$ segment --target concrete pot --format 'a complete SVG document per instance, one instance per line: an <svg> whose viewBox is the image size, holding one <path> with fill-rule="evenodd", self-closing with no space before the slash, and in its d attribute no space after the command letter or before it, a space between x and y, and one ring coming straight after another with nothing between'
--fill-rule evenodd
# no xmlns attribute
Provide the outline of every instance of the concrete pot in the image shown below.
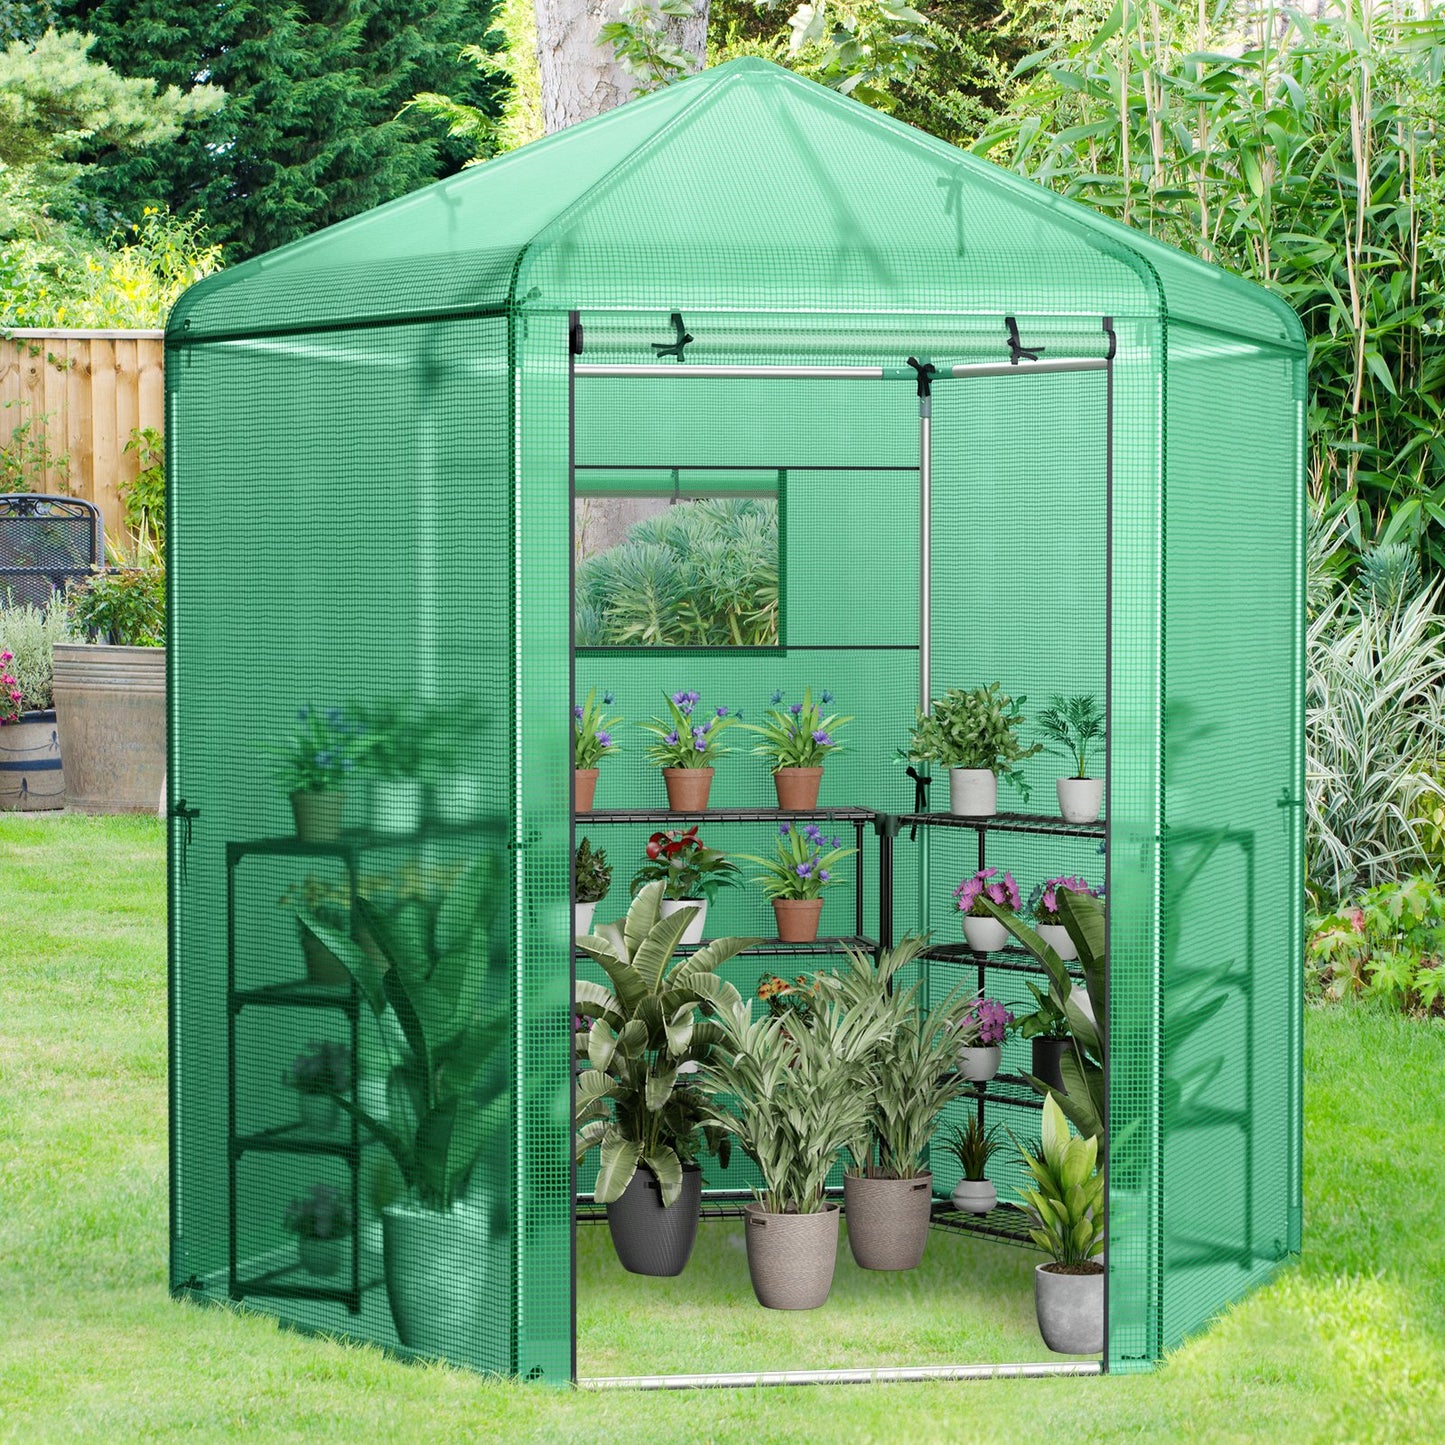
<svg viewBox="0 0 1445 1445"><path fill-rule="evenodd" d="M974 817L992 816L997 813L997 776L992 770L951 768L949 772L950 788L950 810L954 815Z"/></svg>
<svg viewBox="0 0 1445 1445"><path fill-rule="evenodd" d="M997 1206L998 1199L995 1187L989 1180L976 1180L960 1179L955 1186L951 1196L952 1203L957 1210L977 1214L986 1214Z"/></svg>
<svg viewBox="0 0 1445 1445"><path fill-rule="evenodd" d="M0 811L41 811L61 808L65 801L65 781L55 711L22 712L17 722L0 725Z"/></svg>
<svg viewBox="0 0 1445 1445"><path fill-rule="evenodd" d="M53 689L59 742L66 766L66 805L85 813L153 812L164 782L166 759L166 694L165 649L94 644L57 644L54 649Z"/></svg>
<svg viewBox="0 0 1445 1445"><path fill-rule="evenodd" d="M1035 930L1040 938L1057 953L1062 961L1072 961L1078 957L1077 950L1066 929L1061 925L1037 924Z"/></svg>
<svg viewBox="0 0 1445 1445"><path fill-rule="evenodd" d="M1066 1354L1093 1354L1101 1352L1104 1346L1104 1269L1097 1265L1088 1273L1059 1273L1055 1263L1043 1263L1035 1268L1036 1315L1043 1340L1051 1351Z"/></svg>
<svg viewBox="0 0 1445 1445"><path fill-rule="evenodd" d="M919 1265L927 1242L932 1206L932 1174L925 1174L909 1179L871 1178L844 1173L844 1207L848 1222L848 1240L855 1260L864 1269L891 1271L911 1269Z"/></svg>
<svg viewBox="0 0 1445 1445"><path fill-rule="evenodd" d="M647 1167L641 1165L619 1199L607 1205L607 1217L613 1245L624 1268L635 1274L657 1277L675 1277L683 1272L693 1249L699 1225L702 1175L697 1166L684 1166L681 1193L671 1206L662 1206L659 1182Z"/></svg>
<svg viewBox="0 0 1445 1445"><path fill-rule="evenodd" d="M1102 779L1061 778L1057 780L1056 787L1061 815L1068 823L1085 824L1097 821L1102 805L1104 783Z"/></svg>
<svg viewBox="0 0 1445 1445"><path fill-rule="evenodd" d="M1003 923L993 917L976 917L965 914L962 921L964 935L969 947L978 952L1001 951L1008 943L1009 935Z"/></svg>
<svg viewBox="0 0 1445 1445"><path fill-rule="evenodd" d="M592 811L594 805L596 789L600 770L596 768L589 769L574 769L574 809L578 814Z"/></svg>
<svg viewBox="0 0 1445 1445"><path fill-rule="evenodd" d="M662 899L660 903L659 911L661 917L668 917L685 908L691 908L696 910L692 920L685 929L679 940L681 946L695 947L701 943L706 919L708 905L707 900Z"/></svg>
<svg viewBox="0 0 1445 1445"><path fill-rule="evenodd" d="M803 1214L769 1213L756 1204L747 1204L745 1231L749 1271L756 1297L765 1308L784 1310L814 1309L827 1302L836 1265L840 1212L838 1204L828 1203L819 1212Z"/></svg>
<svg viewBox="0 0 1445 1445"><path fill-rule="evenodd" d="M343 1262L343 1240L337 1239L298 1238L298 1256L301 1267L311 1274L320 1277L332 1277L340 1272Z"/></svg>
<svg viewBox="0 0 1445 1445"><path fill-rule="evenodd" d="M706 810L714 771L711 767L703 768L663 768L662 772L667 792L669 808L675 812L701 812Z"/></svg>
<svg viewBox="0 0 1445 1445"><path fill-rule="evenodd" d="M816 941L824 899L772 899L772 906L775 914L778 938L784 942L807 943Z"/></svg>
<svg viewBox="0 0 1445 1445"><path fill-rule="evenodd" d="M460 1202L443 1212L411 1204L388 1205L382 1212L384 1274L389 1304L399 1340L404 1346L431 1355L463 1360L477 1350L502 1291L510 1286L506 1280L488 1280L488 1234L484 1211Z"/></svg>
<svg viewBox="0 0 1445 1445"><path fill-rule="evenodd" d="M779 769L772 774L779 808L788 811L803 811L817 807L823 768L819 766L811 768L796 767Z"/></svg>
<svg viewBox="0 0 1445 1445"><path fill-rule="evenodd" d="M1001 1045L986 1046L977 1045L959 1048L958 1067L963 1077L971 1082L982 1083L993 1079L999 1071L1001 1064Z"/></svg>

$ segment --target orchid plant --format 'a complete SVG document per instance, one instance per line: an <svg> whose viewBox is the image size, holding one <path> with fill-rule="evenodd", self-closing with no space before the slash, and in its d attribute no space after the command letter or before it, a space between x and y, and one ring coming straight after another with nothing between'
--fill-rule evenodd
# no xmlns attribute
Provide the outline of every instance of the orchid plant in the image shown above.
<svg viewBox="0 0 1445 1445"><path fill-rule="evenodd" d="M701 722L696 720L696 711L701 699L697 691L683 690L667 696L669 715L666 719L652 718L641 727L659 740L647 747L647 757L661 768L703 769L713 767L717 759L731 750L720 743L720 735L742 717L741 709L734 715L726 705L716 707L712 716Z"/></svg>
<svg viewBox="0 0 1445 1445"><path fill-rule="evenodd" d="M1028 913L1038 925L1065 927L1065 922L1059 907L1059 895L1063 892L1071 892L1098 899L1103 897L1102 890L1095 888L1082 878L1070 875L1047 879L1036 886L1031 892L1028 903ZM1016 898L1013 904L1014 912L1019 911Z"/></svg>
<svg viewBox="0 0 1445 1445"><path fill-rule="evenodd" d="M957 1042L960 1047L992 1047L1001 1045L1014 1022L1014 1014L997 1000L979 998L960 1017L957 1027Z"/></svg>
<svg viewBox="0 0 1445 1445"><path fill-rule="evenodd" d="M1019 889L1011 873L1006 872L1000 877L996 868L988 867L979 870L971 877L962 881L953 892L959 911L965 916L982 917L992 916L983 904L984 899L1017 912L1021 905Z"/></svg>
<svg viewBox="0 0 1445 1445"><path fill-rule="evenodd" d="M842 848L838 837L826 838L816 822L798 828L788 820L779 824L773 858L742 854L738 856L759 866L764 872L756 879L770 900L805 900L821 898L824 888L840 881L835 872L838 862L858 851L853 848Z"/></svg>
<svg viewBox="0 0 1445 1445"><path fill-rule="evenodd" d="M752 749L753 754L771 759L773 772L788 768L812 768L822 766L827 755L842 746L837 740L837 732L854 718L835 714L824 715L818 705L825 707L833 701L832 693L823 689L816 704L809 687L802 700L783 707L785 695L782 690L775 691L771 699L772 705L763 724L744 724L744 729L757 734L764 740Z"/></svg>
<svg viewBox="0 0 1445 1445"><path fill-rule="evenodd" d="M589 692L586 703L574 705L573 737L574 741L574 768L585 771L597 768L601 760L617 749L612 730L623 720L618 716L607 718L602 710L613 705L614 698L611 692L604 692L599 705L595 689Z"/></svg>
<svg viewBox="0 0 1445 1445"><path fill-rule="evenodd" d="M670 830L653 833L646 846L646 860L632 879L631 887L635 895L647 882L664 882L664 897L677 900L706 900L711 903L720 889L737 886L738 869L723 853L704 844L698 836L698 827L694 825L685 831Z"/></svg>

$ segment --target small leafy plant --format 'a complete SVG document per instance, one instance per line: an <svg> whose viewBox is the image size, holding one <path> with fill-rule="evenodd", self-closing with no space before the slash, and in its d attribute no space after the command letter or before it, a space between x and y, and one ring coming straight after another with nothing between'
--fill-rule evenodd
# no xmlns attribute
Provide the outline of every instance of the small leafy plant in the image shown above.
<svg viewBox="0 0 1445 1445"><path fill-rule="evenodd" d="M1311 916L1306 956L1312 987L1329 998L1371 998L1410 1013L1431 1016L1445 1015L1445 894L1438 883L1425 875L1414 875L1399 883L1380 884L1330 913Z"/></svg>
<svg viewBox="0 0 1445 1445"><path fill-rule="evenodd" d="M967 1124L961 1128L954 1126L945 1140L945 1148L958 1162L965 1180L977 1182L986 1180L986 1168L991 1158L1002 1147L1003 1141L997 1137L999 1125L986 1128L975 1112L970 1115Z"/></svg>
<svg viewBox="0 0 1445 1445"><path fill-rule="evenodd" d="M997 1000L981 998L974 1002L962 1015L957 1023L955 1040L957 1047L990 1047L1001 1045L1015 1022L1013 1013Z"/></svg>
<svg viewBox="0 0 1445 1445"><path fill-rule="evenodd" d="M166 530L166 493L165 442L162 433L153 427L133 428L123 450L127 454L137 454L138 470L134 479L120 486L125 525L135 534L142 546L164 550Z"/></svg>
<svg viewBox="0 0 1445 1445"><path fill-rule="evenodd" d="M909 746L901 756L910 763L927 763L949 768L992 770L1014 785L1027 802L1030 789L1017 764L1043 750L1039 742L1025 748L1017 736L1025 718L1020 708L1027 698L1014 699L1002 693L998 682L971 690L951 689L933 703L930 712L918 712Z"/></svg>
<svg viewBox="0 0 1445 1445"><path fill-rule="evenodd" d="M95 567L89 577L71 584L66 595L74 630L90 639L120 646L158 647L166 645L165 574L158 566L137 567Z"/></svg>
<svg viewBox="0 0 1445 1445"><path fill-rule="evenodd" d="M283 1085L299 1094L329 1096L339 1096L349 1088L351 1072L351 1053L346 1044L324 1041L319 1043L313 1042L306 1051L296 1056L282 1077Z"/></svg>
<svg viewBox="0 0 1445 1445"><path fill-rule="evenodd" d="M955 902L964 916L983 917L992 916L984 905L985 899L1017 913L1020 906L1020 892L1011 873L1006 871L1000 878L995 867L985 867L961 882L954 891Z"/></svg>
<svg viewBox="0 0 1445 1445"><path fill-rule="evenodd" d="M1032 890L1028 901L1027 912L1036 924L1051 926L1066 926L1060 903L1061 896L1066 893L1086 896L1096 899L1102 899L1102 890L1095 888L1082 878L1075 876L1060 876L1042 881Z"/></svg>
<svg viewBox="0 0 1445 1445"><path fill-rule="evenodd" d="M53 651L55 643L74 640L68 612L62 600L52 599L45 607L22 605L0 607L0 670L9 680L0 682L0 723L15 720L21 712L48 710L52 705Z"/></svg>
<svg viewBox="0 0 1445 1445"><path fill-rule="evenodd" d="M764 740L752 749L753 754L769 758L773 772L788 768L810 768L822 766L828 754L841 748L836 736L842 727L853 720L851 716L823 715L808 688L801 701L781 708L785 695L781 690L774 692L766 723L742 725L745 730L758 734ZM834 696L825 689L818 699L824 707L832 702Z"/></svg>
<svg viewBox="0 0 1445 1445"><path fill-rule="evenodd" d="M577 903L599 903L607 894L611 886L613 871L604 849L593 846L585 836L579 843L575 858L575 896Z"/></svg>
<svg viewBox="0 0 1445 1445"><path fill-rule="evenodd" d="M290 746L284 753L281 774L283 787L287 791L319 792L339 789L345 786L368 750L364 724L338 707L320 708L306 703L296 713L297 728Z"/></svg>
<svg viewBox="0 0 1445 1445"><path fill-rule="evenodd" d="M771 858L744 854L738 856L759 866L764 871L756 880L769 899L804 900L820 898L825 888L841 881L836 875L837 864L843 859L856 853L857 849L840 847L838 838L825 839L820 826L810 823L800 828L785 820L779 824L774 854Z"/></svg>
<svg viewBox="0 0 1445 1445"><path fill-rule="evenodd" d="M1088 755L1105 737L1105 718L1094 695L1084 694L1064 698L1056 695L1038 719L1041 732L1056 746L1045 748L1050 754L1067 758L1076 770L1070 776L1079 779L1088 778Z"/></svg>
<svg viewBox="0 0 1445 1445"><path fill-rule="evenodd" d="M1034 1011L1017 1018L1016 1027L1021 1036L1026 1039L1038 1037L1055 1040L1067 1039L1070 1035L1069 1019L1066 1011L1052 995L1051 991L1041 989L1029 980L1026 984L1034 998L1037 1006Z"/></svg>
<svg viewBox="0 0 1445 1445"><path fill-rule="evenodd" d="M331 1240L348 1237L352 1228L352 1219L349 1207L334 1188L318 1182L305 1196L291 1199L284 1217L284 1226L288 1232L302 1239Z"/></svg>
<svg viewBox="0 0 1445 1445"><path fill-rule="evenodd" d="M634 893L648 883L663 882L665 898L679 900L706 900L711 903L720 889L738 886L738 869L723 853L704 844L698 836L698 826L694 825L685 831L669 830L653 833L646 846L644 862L632 879L631 888Z"/></svg>
<svg viewBox="0 0 1445 1445"><path fill-rule="evenodd" d="M432 741L439 729L440 719L436 714L400 701L388 701L356 709L356 736L363 741L352 753L358 765L372 777L395 781L418 778L425 770L432 756Z"/></svg>
<svg viewBox="0 0 1445 1445"><path fill-rule="evenodd" d="M1030 1238L1063 1272L1080 1274L1101 1272L1103 1266L1096 1262L1104 1247L1104 1183L1097 1167L1098 1138L1071 1135L1066 1117L1053 1097L1045 1098L1040 1144L1031 1148L1014 1141L1034 1181L1034 1187L1020 1190L1020 1198L1031 1218Z"/></svg>
<svg viewBox="0 0 1445 1445"><path fill-rule="evenodd" d="M721 734L741 718L741 713L732 714L726 706L715 707L713 716L700 723L694 720L695 711L701 699L698 693L687 689L666 697L670 716L666 719L653 718L640 726L659 740L647 747L646 756L659 767L697 769L713 767L717 759L732 750L721 744Z"/></svg>
<svg viewBox="0 0 1445 1445"><path fill-rule="evenodd" d="M621 715L607 718L602 710L614 703L613 693L604 691L600 705L594 688L589 693L585 704L574 705L573 733L574 749L574 767L579 770L588 770L598 767L601 760L617 749L613 731L622 720Z"/></svg>

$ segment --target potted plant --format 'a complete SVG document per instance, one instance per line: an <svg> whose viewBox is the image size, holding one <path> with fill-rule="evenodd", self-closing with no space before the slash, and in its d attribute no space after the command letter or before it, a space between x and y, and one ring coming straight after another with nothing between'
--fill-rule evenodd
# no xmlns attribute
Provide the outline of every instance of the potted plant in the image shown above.
<svg viewBox="0 0 1445 1445"><path fill-rule="evenodd" d="M997 1126L986 1129L978 1113L973 1113L963 1128L953 1127L944 1145L958 1162L962 1175L952 1191L951 1200L955 1208L963 1212L985 1214L995 1208L998 1201L995 1186L986 1178L986 1168L989 1161L1003 1144L997 1137Z"/></svg>
<svg viewBox="0 0 1445 1445"><path fill-rule="evenodd" d="M86 813L154 812L161 794L166 764L165 581L163 569L148 562L144 566L96 568L89 578L71 585L66 597L73 630L83 641L56 641L53 650L53 693L60 747L66 761L67 806Z"/></svg>
<svg viewBox="0 0 1445 1445"><path fill-rule="evenodd" d="M955 1070L957 1023L967 1000L960 990L925 1008L920 983L902 987L898 977L915 964L927 940L908 936L896 947L882 951L877 961L861 950L847 949L849 967L841 974L818 974L815 992L819 997L835 1000L861 1026L878 1024L866 1056L867 1074L862 1087L870 1102L863 1126L846 1143L852 1160L844 1172L844 1203L850 1247L857 1263L865 1269L900 1270L917 1267L926 1245L932 1209L932 1174L924 1163L939 1116L968 1087Z"/></svg>
<svg viewBox="0 0 1445 1445"><path fill-rule="evenodd" d="M979 998L965 1010L958 1022L955 1041L958 1051L958 1068L964 1079L974 1083L984 1083L996 1076L1001 1065L1001 1044L1015 1021L1013 1013L997 1000Z"/></svg>
<svg viewBox="0 0 1445 1445"><path fill-rule="evenodd" d="M426 815L426 785L424 780L437 719L424 710L394 703L387 703L360 710L360 724L366 740L361 759L371 780L369 821L373 832L391 835L410 835L419 831Z"/></svg>
<svg viewBox="0 0 1445 1445"><path fill-rule="evenodd" d="M574 743L574 810L578 813L590 812L594 805L600 761L616 750L613 731L622 720L620 716L608 718L603 715L602 707L611 706L614 700L611 692L605 692L599 706L595 689L589 692L586 703L574 705L573 739Z"/></svg>
<svg viewBox="0 0 1445 1445"><path fill-rule="evenodd" d="M1060 876L1045 880L1034 888L1029 897L1028 914L1034 921L1034 927L1039 937L1065 962L1078 958L1077 948L1066 927L1060 905L1061 898L1068 893L1089 896L1097 899L1102 897L1102 890L1095 888L1082 878L1075 876Z"/></svg>
<svg viewBox="0 0 1445 1445"><path fill-rule="evenodd" d="M840 847L838 838L826 839L816 823L799 828L787 821L780 823L773 857L738 855L764 869L757 879L773 905L779 941L806 943L817 939L825 889L841 881L836 874L837 863L858 850Z"/></svg>
<svg viewBox="0 0 1445 1445"><path fill-rule="evenodd" d="M600 926L595 935L579 939L578 947L604 970L611 986L580 978L576 984L577 1054L582 1068L577 1077L577 1161L595 1146L601 1151L594 1198L605 1205L614 1246L625 1269L643 1275L674 1276L682 1272L691 1253L700 1215L700 1154L706 1149L727 1163L728 1135L708 1114L706 1096L695 1079L724 1035L712 1014L744 1007L736 989L715 975L718 967L759 940L748 938L720 939L685 958L673 956L687 918L660 912L664 885L655 881L640 889L624 920Z"/></svg>
<svg viewBox="0 0 1445 1445"><path fill-rule="evenodd" d="M355 772L363 735L363 725L349 718L340 707L319 708L307 703L296 711L297 729L283 759L283 786L287 788L298 838L312 842L336 841L340 837L347 785Z"/></svg>
<svg viewBox="0 0 1445 1445"><path fill-rule="evenodd" d="M700 812L706 809L716 760L731 750L721 745L721 734L737 720L726 706L719 706L705 722L695 722L694 715L701 696L695 691L684 690L666 697L669 713L666 719L654 718L640 726L659 740L647 747L647 757L662 769L670 809L676 812Z"/></svg>
<svg viewBox="0 0 1445 1445"><path fill-rule="evenodd" d="M1105 738L1105 718L1094 695L1084 694L1065 698L1055 696L1039 717L1039 725L1045 736L1058 746L1047 749L1050 753L1067 758L1076 769L1069 777L1057 779L1057 794L1061 814L1067 822L1082 824L1097 821L1101 810L1104 782L1088 775L1088 758L1090 750Z"/></svg>
<svg viewBox="0 0 1445 1445"><path fill-rule="evenodd" d="M813 1309L825 1303L831 1288L838 1245L839 1207L825 1195L827 1177L843 1149L867 1128L871 1111L869 1055L888 1023L880 1015L849 1014L838 1001L818 1002L806 1012L768 1012L754 1022L745 1004L720 1015L726 1037L701 1072L712 1121L730 1132L760 1172L763 1183L746 1209L745 1236L750 1276L758 1303L773 1309Z"/></svg>
<svg viewBox="0 0 1445 1445"><path fill-rule="evenodd" d="M605 897L611 886L612 869L604 849L594 847L585 836L580 842L576 851L574 871L574 935L580 937L590 933L597 903Z"/></svg>
<svg viewBox="0 0 1445 1445"><path fill-rule="evenodd" d="M998 682L971 690L951 689L934 702L930 711L917 713L910 745L903 755L908 762L934 764L950 769L950 809L955 815L977 817L994 815L997 811L997 786L1000 775L1015 786L1026 804L1031 792L1018 763L1043 750L1041 743L1025 748L1016 736L1024 718L1020 709L1025 698L1014 699L1002 693Z"/></svg>
<svg viewBox="0 0 1445 1445"><path fill-rule="evenodd" d="M65 800L65 783L53 697L53 646L72 639L69 615L62 601L54 599L46 606L0 606L0 810L35 811L61 808Z"/></svg>
<svg viewBox="0 0 1445 1445"><path fill-rule="evenodd" d="M284 1220L285 1229L297 1237L299 1265L310 1274L321 1277L332 1277L340 1271L343 1260L342 1241L350 1235L353 1225L350 1209L333 1187L319 1182L304 1196L292 1199L287 1207Z"/></svg>
<svg viewBox="0 0 1445 1445"><path fill-rule="evenodd" d="M828 754L841 748L836 739L839 728L853 720L850 716L823 715L814 700L810 688L805 690L803 700L781 708L785 694L780 690L772 695L773 706L763 724L743 724L744 729L759 735L763 740L752 752L770 760L779 809L803 811L817 807L824 762ZM820 703L826 707L834 698L825 689L820 695Z"/></svg>
<svg viewBox="0 0 1445 1445"><path fill-rule="evenodd" d="M1003 949L1007 941L1007 930L984 906L986 900L1015 912L1020 906L1020 893L1011 873L1006 872L1000 877L996 868L987 866L961 882L954 891L956 903L962 915L963 931L970 948L977 952L989 952Z"/></svg>
<svg viewBox="0 0 1445 1445"><path fill-rule="evenodd" d="M428 721L426 747L428 768L431 775L430 804L433 817L448 827L465 827L483 815L490 795L495 799L502 785L495 769L488 767L485 755L479 754L478 743L488 718L476 698L451 697L444 708L435 708Z"/></svg>
<svg viewBox="0 0 1445 1445"><path fill-rule="evenodd" d="M738 869L722 852L702 844L696 824L685 831L671 830L654 833L646 844L645 860L630 883L634 895L644 884L662 882L661 915L667 918L684 909L691 910L688 923L678 942L686 947L696 945L702 938L708 907L722 888L738 886Z"/></svg>
<svg viewBox="0 0 1445 1445"><path fill-rule="evenodd" d="M1018 1018L1015 1027L1021 1036L1031 1041L1031 1066L1033 1076L1049 1088L1062 1090L1064 1086L1061 1071L1062 1060L1069 1049L1070 1031L1068 1014L1049 990L1042 990L1031 980L1026 985L1035 999L1036 1009Z"/></svg>
<svg viewBox="0 0 1445 1445"><path fill-rule="evenodd" d="M1053 1096L1045 1098L1040 1142L1036 1148L1017 1147L1035 1184L1019 1192L1031 1220L1030 1237L1050 1258L1035 1269L1036 1314L1042 1338L1051 1351L1069 1354L1093 1354L1103 1350L1104 1316L1104 1267L1099 1261L1104 1239L1104 1181L1097 1167L1098 1139L1071 1135L1067 1119Z"/></svg>
<svg viewBox="0 0 1445 1445"><path fill-rule="evenodd" d="M383 1269L391 1312L401 1344L427 1354L457 1356L483 1337L494 1294L505 1287L492 1247L485 1184L505 1174L512 1106L508 1087L510 1021L502 989L485 985L485 976L504 955L491 935L504 895L505 859L489 852L429 897L412 899L385 914L362 895L355 903L385 962L383 971L351 937L308 914L301 920L348 970L382 1026L377 1031L391 1061L384 1103L338 1097L339 1106L377 1139L395 1163L403 1192L382 1209ZM472 1177L481 1160L480 1183Z"/></svg>
<svg viewBox="0 0 1445 1445"><path fill-rule="evenodd" d="M325 1041L312 1043L307 1050L295 1057L282 1078L283 1085L297 1093L300 1125L310 1135L327 1138L334 1132L339 1116L338 1097L349 1089L351 1080L351 1053L346 1044Z"/></svg>

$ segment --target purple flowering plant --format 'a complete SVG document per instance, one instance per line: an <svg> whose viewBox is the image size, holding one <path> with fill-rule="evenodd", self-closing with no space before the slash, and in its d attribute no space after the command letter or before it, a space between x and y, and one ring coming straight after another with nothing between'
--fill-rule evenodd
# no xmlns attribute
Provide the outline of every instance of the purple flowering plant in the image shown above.
<svg viewBox="0 0 1445 1445"><path fill-rule="evenodd" d="M960 1017L957 1027L959 1047L990 1047L1002 1044L1014 1021L1014 1015L1001 1003L993 999L979 998Z"/></svg>
<svg viewBox="0 0 1445 1445"><path fill-rule="evenodd" d="M772 707L767 714L767 721L761 724L743 724L746 730L759 735L763 740L751 751L770 759L773 772L784 768L815 767L822 766L827 755L842 746L837 739L838 730L854 719L850 715L826 714L821 710L833 701L832 693L823 689L816 703L809 687L800 700L784 707L785 693L780 689L772 695Z"/></svg>
<svg viewBox="0 0 1445 1445"><path fill-rule="evenodd" d="M1011 873L1005 871L1001 876L995 867L980 869L971 877L962 881L953 892L959 911L966 916L985 917L993 916L984 905L984 899L1016 912L1021 906L1020 891Z"/></svg>
<svg viewBox="0 0 1445 1445"><path fill-rule="evenodd" d="M836 871L838 862L858 851L853 848L842 848L838 837L828 838L816 823L800 827L786 821L779 824L772 858L739 853L740 858L758 865L764 871L755 879L770 900L807 900L821 897L824 889L840 881Z"/></svg>
<svg viewBox="0 0 1445 1445"><path fill-rule="evenodd" d="M659 767L699 769L713 767L716 759L732 750L720 743L721 735L738 721L741 713L734 714L728 706L717 706L709 713L701 707L701 694L691 690L682 690L667 696L668 718L652 718L641 727L659 740L647 747L647 757Z"/></svg>
<svg viewBox="0 0 1445 1445"><path fill-rule="evenodd" d="M598 767L601 760L615 750L614 730L622 720L620 716L606 717L603 710L614 702L611 692L604 692L600 705L595 690L589 691L586 703L574 705L573 731L574 737L574 767L579 770L588 770Z"/></svg>
<svg viewBox="0 0 1445 1445"><path fill-rule="evenodd" d="M1061 876L1048 879L1035 886L1029 897L1028 912L1036 924L1048 926L1064 926L1063 919L1059 911L1058 897L1061 892L1067 891L1098 899L1103 897L1102 889L1095 888L1082 878L1075 876Z"/></svg>

